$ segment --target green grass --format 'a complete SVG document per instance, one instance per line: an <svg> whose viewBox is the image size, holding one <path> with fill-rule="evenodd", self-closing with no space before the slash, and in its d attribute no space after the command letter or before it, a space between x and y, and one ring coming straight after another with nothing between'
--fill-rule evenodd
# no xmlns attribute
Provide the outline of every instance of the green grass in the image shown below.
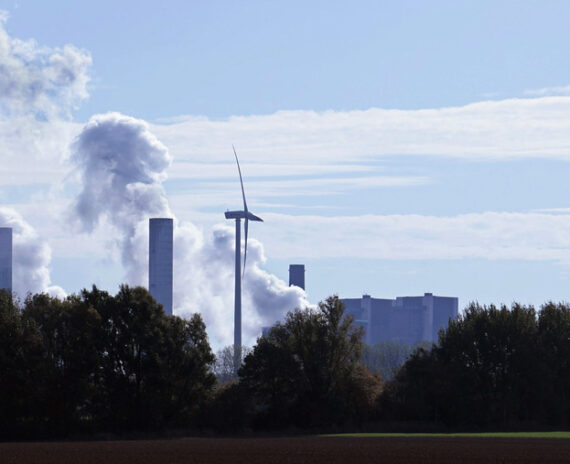
<svg viewBox="0 0 570 464"><path fill-rule="evenodd" d="M554 432L512 432L458 433L356 433L334 434L321 435L325 437L351 437L374 438L405 437L409 438L418 437L457 437L480 438L547 438L570 439L570 431L556 431Z"/></svg>

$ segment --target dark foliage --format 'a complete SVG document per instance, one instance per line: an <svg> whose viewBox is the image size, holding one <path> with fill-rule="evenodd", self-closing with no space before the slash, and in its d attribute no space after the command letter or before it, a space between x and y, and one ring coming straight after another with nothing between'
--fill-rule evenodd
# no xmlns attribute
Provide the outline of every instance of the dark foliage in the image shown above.
<svg viewBox="0 0 570 464"><path fill-rule="evenodd" d="M539 350L537 354L540 361L540 370L537 374L540 380L540 401L537 413L541 422L556 425L570 425L570 306L566 304L547 303L540 311L538 322L538 337L537 344Z"/></svg>
<svg viewBox="0 0 570 464"><path fill-rule="evenodd" d="M320 304L317 310L297 310L288 314L285 321L274 326L266 337L261 337L239 372L240 385L244 389L255 428L280 428L288 426L311 427L344 423L364 418L372 406L381 389L380 378L369 373L359 362L362 348L362 331L352 325L352 319L344 316L344 304L334 295Z"/></svg>
<svg viewBox="0 0 570 464"><path fill-rule="evenodd" d="M236 379L216 384L216 375L231 378L238 358L232 348L221 350L216 371L203 320L198 314L187 320L167 315L145 289L123 286L115 297L94 287L62 300L43 294L31 295L21 304L8 293L0 291L0 438L35 438L95 432L158 431L166 429L203 427L229 433L256 430L356 427L370 420L460 428L510 428L522 426L569 426L570 422L570 305L549 303L537 314L533 308L515 304L510 308L472 304L440 334L437 345L417 347L387 385L362 365L363 354L362 333L344 313L344 304L334 295L314 309L297 309L270 330L245 357ZM368 362L391 370L404 352L399 345L369 347Z"/></svg>
<svg viewBox="0 0 570 464"><path fill-rule="evenodd" d="M411 344L401 341L391 341L383 341L373 345L364 344L363 347L361 362L370 372L377 374L385 381L392 380L400 368L413 353L419 348L431 349L431 343L423 341Z"/></svg>
<svg viewBox="0 0 570 464"><path fill-rule="evenodd" d="M22 318L20 309L7 292L0 290L0 435L9 436L12 432L14 427L20 424L22 428L31 433L37 422L37 410L41 403L40 399L42 395L36 380L45 373L44 349L39 331L33 322Z"/></svg>
<svg viewBox="0 0 570 464"><path fill-rule="evenodd" d="M29 296L21 307L13 302L10 296L4 293L0 294L0 420L2 436L50 434L63 435L72 432L144 430L155 430L168 426L191 425L215 384L215 376L211 373L214 357L209 346L203 321L197 314L189 320L167 315L145 289L122 286L115 297L94 287L62 300L43 294Z"/></svg>
<svg viewBox="0 0 570 464"><path fill-rule="evenodd" d="M546 304L537 316L533 308L515 304L510 308L471 304L458 320L451 322L447 330L440 332L439 343L429 350L419 349L406 362L393 381L388 384L380 401L381 416L386 419L444 423L451 426L510 427L516 424L537 424L566 425L570 423L570 398L568 394L570 386L570 308L566 305Z"/></svg>

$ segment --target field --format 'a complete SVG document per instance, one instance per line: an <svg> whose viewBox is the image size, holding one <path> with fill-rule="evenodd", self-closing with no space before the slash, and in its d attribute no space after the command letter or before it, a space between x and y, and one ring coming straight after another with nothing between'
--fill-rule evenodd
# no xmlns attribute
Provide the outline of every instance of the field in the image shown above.
<svg viewBox="0 0 570 464"><path fill-rule="evenodd" d="M570 439L564 437L556 438L538 438L519 435L515 436L424 436L315 436L268 438L189 438L166 440L113 441L38 443L0 443L0 463L5 464L76 463L89 464L93 463L118 464L137 463L141 464L224 463L240 464L277 463L406 463L414 462L429 463L570 463Z"/></svg>

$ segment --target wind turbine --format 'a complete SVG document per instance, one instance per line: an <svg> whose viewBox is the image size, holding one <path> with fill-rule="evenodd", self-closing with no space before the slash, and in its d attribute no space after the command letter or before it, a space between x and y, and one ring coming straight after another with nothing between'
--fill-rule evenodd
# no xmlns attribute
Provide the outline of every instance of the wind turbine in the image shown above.
<svg viewBox="0 0 570 464"><path fill-rule="evenodd" d="M253 214L248 210L245 196L241 171L235 147L232 145L233 150L237 165L240 180L244 209L237 211L225 211L225 219L235 219L235 294L234 325L234 368L237 370L241 361L241 288L242 273L241 264L241 219L244 219L245 240L243 273L245 273L245 268L247 256L248 226L249 221L263 222L263 220Z"/></svg>

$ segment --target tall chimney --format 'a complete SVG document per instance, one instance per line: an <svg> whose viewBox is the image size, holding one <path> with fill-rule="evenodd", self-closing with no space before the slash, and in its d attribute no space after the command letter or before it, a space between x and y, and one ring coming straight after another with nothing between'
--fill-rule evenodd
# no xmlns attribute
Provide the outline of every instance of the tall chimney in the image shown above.
<svg viewBox="0 0 570 464"><path fill-rule="evenodd" d="M164 310L167 315L172 315L173 299L173 220L169 218L151 218L149 221L149 291L158 303L162 304Z"/></svg>
<svg viewBox="0 0 570 464"><path fill-rule="evenodd" d="M4 227L0 227L0 290L5 290L11 293L12 291L12 228Z"/></svg>
<svg viewBox="0 0 570 464"><path fill-rule="evenodd" d="M289 286L297 286L305 290L305 268L304 264L291 264L289 267Z"/></svg>

